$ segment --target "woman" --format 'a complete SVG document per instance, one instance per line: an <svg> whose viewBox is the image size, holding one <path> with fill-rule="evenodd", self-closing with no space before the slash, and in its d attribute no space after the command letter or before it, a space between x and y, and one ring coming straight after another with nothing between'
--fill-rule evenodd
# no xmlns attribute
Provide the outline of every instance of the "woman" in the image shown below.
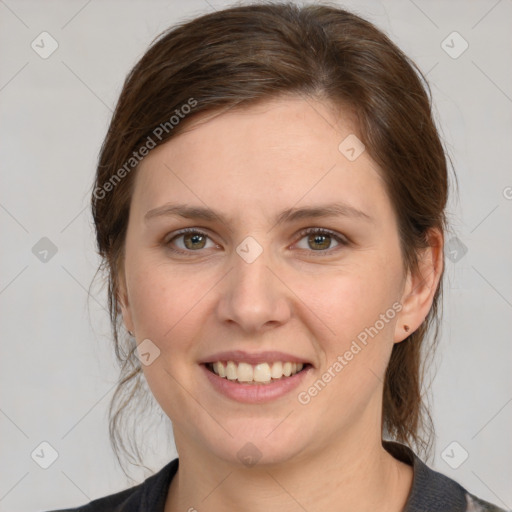
<svg viewBox="0 0 512 512"><path fill-rule="evenodd" d="M471 494L454 481L428 468L408 445L426 452L432 437L422 398L421 347L433 325L436 340L442 283L445 210L448 194L446 157L431 115L431 103L415 66L382 32L356 15L332 6L276 4L230 8L192 20L164 33L143 56L127 78L101 152L92 201L99 251L109 274L111 318L122 375L112 406L111 429L116 444L120 419L146 379L152 394L171 421L178 457L144 483L74 510L158 511L287 510L475 511L500 509Z"/></svg>

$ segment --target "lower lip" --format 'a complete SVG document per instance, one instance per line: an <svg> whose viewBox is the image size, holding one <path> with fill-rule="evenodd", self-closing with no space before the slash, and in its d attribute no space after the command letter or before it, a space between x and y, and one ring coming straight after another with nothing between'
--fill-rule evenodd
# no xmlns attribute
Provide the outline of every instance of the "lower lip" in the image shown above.
<svg viewBox="0 0 512 512"><path fill-rule="evenodd" d="M306 376L313 368L311 365L290 377L284 377L266 384L248 384L240 383L223 378L212 372L207 368L205 364L200 364L203 370L216 391L236 401L244 403L265 403L279 398L289 393L299 386Z"/></svg>

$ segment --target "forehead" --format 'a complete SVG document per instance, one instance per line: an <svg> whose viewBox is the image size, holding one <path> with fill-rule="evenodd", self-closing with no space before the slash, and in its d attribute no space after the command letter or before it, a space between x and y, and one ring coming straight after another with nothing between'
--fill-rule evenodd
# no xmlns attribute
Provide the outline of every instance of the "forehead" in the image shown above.
<svg viewBox="0 0 512 512"><path fill-rule="evenodd" d="M318 100L288 97L258 103L252 106L201 116L191 121L182 133L151 151L139 165L133 199L146 211L166 202L177 199L194 204L203 203L236 215L243 209L270 213L269 207L276 204L291 206L300 201L301 205L344 200L355 207L369 212L390 207L378 167L365 150L353 160L354 152L346 153L347 145L360 152L361 147L352 113Z"/></svg>

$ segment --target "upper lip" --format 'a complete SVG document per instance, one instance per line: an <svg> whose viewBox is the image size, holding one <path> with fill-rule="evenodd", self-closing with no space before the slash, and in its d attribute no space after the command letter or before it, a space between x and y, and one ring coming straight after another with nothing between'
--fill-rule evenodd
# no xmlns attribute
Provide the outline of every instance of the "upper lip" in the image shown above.
<svg viewBox="0 0 512 512"><path fill-rule="evenodd" d="M301 357L278 351L269 351L249 353L241 350L236 350L234 351L229 351L219 352L206 357L199 361L200 364L213 363L219 361L225 361L244 362L250 364L256 364L265 362L269 363L278 361L285 362L290 362L308 364L313 364Z"/></svg>

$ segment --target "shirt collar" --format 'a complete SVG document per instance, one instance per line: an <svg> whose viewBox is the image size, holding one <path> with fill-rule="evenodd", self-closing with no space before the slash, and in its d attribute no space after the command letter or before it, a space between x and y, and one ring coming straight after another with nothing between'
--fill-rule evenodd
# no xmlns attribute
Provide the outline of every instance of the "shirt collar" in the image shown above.
<svg viewBox="0 0 512 512"><path fill-rule="evenodd" d="M431 469L408 447L400 443L389 441L383 441L383 447L395 458L411 466L414 474L412 486L405 506L403 512L446 512L448 509L451 512L466 512L466 492L458 483L444 475Z"/></svg>

